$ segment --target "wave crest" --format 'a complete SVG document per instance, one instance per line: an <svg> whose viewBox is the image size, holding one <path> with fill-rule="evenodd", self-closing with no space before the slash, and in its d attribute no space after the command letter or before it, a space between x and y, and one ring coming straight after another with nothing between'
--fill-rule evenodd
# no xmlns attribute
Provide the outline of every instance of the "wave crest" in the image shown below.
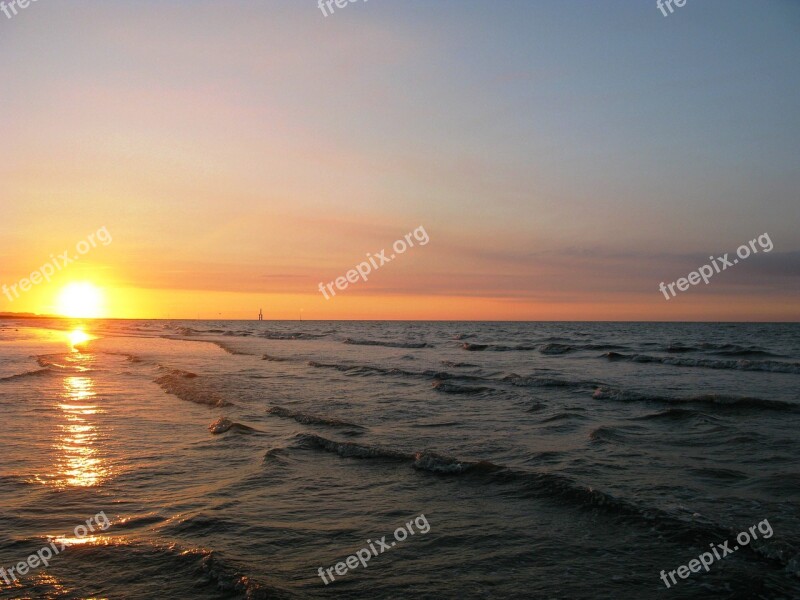
<svg viewBox="0 0 800 600"><path fill-rule="evenodd" d="M154 380L164 391L177 397L183 400L214 407L220 407L229 406L231 403L218 396L214 391L210 390L203 385L202 380L197 374L191 372L175 369L168 372L168 373Z"/></svg>
<svg viewBox="0 0 800 600"><path fill-rule="evenodd" d="M433 347L432 345L424 342L398 342L388 341L366 340L362 340L350 338L346 338L343 342L345 344L352 345L375 346L394 348L402 348L415 349Z"/></svg>
<svg viewBox="0 0 800 600"><path fill-rule="evenodd" d="M689 404L693 403L713 405L722 407L767 409L778 410L796 410L799 406L792 403L775 400L769 400L751 397L743 397L718 394L704 394L695 396L683 397L659 396L618 389L603 387L598 387L593 394L594 400L607 400L627 402L645 402L650 401L671 404Z"/></svg>
<svg viewBox="0 0 800 600"><path fill-rule="evenodd" d="M745 371L761 371L794 374L800 374L800 363L792 363L770 360L750 360L742 359L734 360L680 357L660 357L642 354L624 354L616 352L608 352L602 356L610 360L622 360L639 363L652 363L688 367L696 367L714 369L725 369Z"/></svg>
<svg viewBox="0 0 800 600"><path fill-rule="evenodd" d="M362 426L338 419L334 418L318 416L305 413L297 412L278 406L274 406L267 409L267 413L283 418L291 419L301 424L310 425L320 425L332 427L340 427L358 430L366 429Z"/></svg>

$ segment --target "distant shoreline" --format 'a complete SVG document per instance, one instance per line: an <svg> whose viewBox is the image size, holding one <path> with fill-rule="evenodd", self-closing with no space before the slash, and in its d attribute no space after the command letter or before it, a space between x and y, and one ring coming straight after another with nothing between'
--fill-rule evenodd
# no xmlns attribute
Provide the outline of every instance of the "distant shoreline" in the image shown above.
<svg viewBox="0 0 800 600"><path fill-rule="evenodd" d="M261 323L309 322L389 322L436 323L632 323L646 324L650 323L679 324L703 324L707 323L720 324L791 324L800 323L800 321L663 321L641 320L620 321L610 320L495 320L491 319L479 320L415 319L305 319L301 322L297 319L264 319ZM27 319L35 320L40 319L83 321L169 321L196 322L248 322L259 323L257 319L208 319L186 318L128 318L114 317L88 318L70 317L55 315L41 315L29 313L0 313L0 320Z"/></svg>

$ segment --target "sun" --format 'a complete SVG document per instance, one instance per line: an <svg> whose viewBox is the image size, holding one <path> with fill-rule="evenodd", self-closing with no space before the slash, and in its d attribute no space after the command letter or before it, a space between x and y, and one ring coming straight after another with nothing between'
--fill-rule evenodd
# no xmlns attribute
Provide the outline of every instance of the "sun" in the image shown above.
<svg viewBox="0 0 800 600"><path fill-rule="evenodd" d="M101 290L93 284L85 282L77 282L69 284L62 289L58 297L57 304L57 309L58 313L67 317L78 318L98 318L103 316L103 294Z"/></svg>

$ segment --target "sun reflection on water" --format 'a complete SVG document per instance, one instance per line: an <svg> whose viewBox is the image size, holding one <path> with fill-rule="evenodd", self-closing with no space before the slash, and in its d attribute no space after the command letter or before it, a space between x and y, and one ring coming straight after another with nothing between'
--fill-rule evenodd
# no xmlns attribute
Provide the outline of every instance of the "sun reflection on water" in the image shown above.
<svg viewBox="0 0 800 600"><path fill-rule="evenodd" d="M91 487L99 485L110 473L101 452L101 437L96 422L91 418L103 412L94 402L95 397L94 382L90 377L70 376L64 379L64 393L63 401L57 405L64 419L59 425L60 434L55 445L58 455L56 459L56 476L61 487Z"/></svg>
<svg viewBox="0 0 800 600"><path fill-rule="evenodd" d="M109 542L108 538L97 536L86 536L82 537L70 536L63 536L51 538L51 541L59 545L66 546L95 545L108 544Z"/></svg>
<svg viewBox="0 0 800 600"><path fill-rule="evenodd" d="M67 338L70 344L72 351L76 352L80 351L79 345L91 340L95 338L85 332L81 328L77 328L67 333Z"/></svg>

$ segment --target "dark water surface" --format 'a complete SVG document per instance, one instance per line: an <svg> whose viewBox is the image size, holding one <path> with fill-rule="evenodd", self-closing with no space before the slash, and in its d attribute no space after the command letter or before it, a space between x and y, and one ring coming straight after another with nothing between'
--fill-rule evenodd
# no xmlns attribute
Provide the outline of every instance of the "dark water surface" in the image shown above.
<svg viewBox="0 0 800 600"><path fill-rule="evenodd" d="M635 598L800 598L800 324L761 324L127 321L66 322L0 320L0 399L4 428L0 466L0 566L10 569L52 542L63 551L9 585L0 577L0 598ZM378 539L395 540L393 532L423 514L429 526L326 585L318 575ZM755 525L758 538L667 589L659 574L675 570L727 540L733 551L738 533ZM73 529L102 511L112 526L81 536ZM95 338L81 343L76 328Z"/></svg>

